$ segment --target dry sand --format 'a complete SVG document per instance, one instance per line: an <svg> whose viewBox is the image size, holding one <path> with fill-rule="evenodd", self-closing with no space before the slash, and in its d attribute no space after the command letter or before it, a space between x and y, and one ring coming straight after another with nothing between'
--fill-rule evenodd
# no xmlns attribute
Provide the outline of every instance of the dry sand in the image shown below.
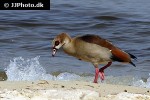
<svg viewBox="0 0 150 100"><path fill-rule="evenodd" d="M28 81L1 81L0 84L0 100L150 100L150 89L130 86L117 85L105 84L101 83L97 84L88 82L74 81L48 81L43 80L34 82Z"/></svg>

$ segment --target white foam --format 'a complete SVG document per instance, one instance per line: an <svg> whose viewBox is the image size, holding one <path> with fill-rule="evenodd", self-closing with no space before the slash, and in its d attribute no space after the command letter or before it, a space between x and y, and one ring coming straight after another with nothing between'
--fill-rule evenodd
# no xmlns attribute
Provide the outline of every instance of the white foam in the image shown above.
<svg viewBox="0 0 150 100"><path fill-rule="evenodd" d="M67 81L72 80L76 80L80 79L80 76L75 74L67 73L69 72L60 73L57 77L46 73L46 70L41 66L39 61L39 57L37 57L29 59L25 59L21 57L16 57L18 58L14 58L12 61L11 60L9 65L6 69L6 72L8 79L6 80L11 81L19 81L26 80L30 81L39 80L63 80Z"/></svg>
<svg viewBox="0 0 150 100"><path fill-rule="evenodd" d="M17 90L9 90L5 89L5 90L0 91L0 94L1 100L150 100L150 96L149 95L141 94L130 93L124 92L113 95L112 94L104 96L105 97L101 97L99 93L95 91L82 89L74 89L70 90L72 89L66 90L57 89L41 90L29 90L25 89Z"/></svg>
<svg viewBox="0 0 150 100"><path fill-rule="evenodd" d="M143 81L140 77L128 76L115 76L117 77L111 76L107 76L104 82L105 83L119 85L126 85L131 86L129 85L139 87L150 88L150 77L145 81Z"/></svg>
<svg viewBox="0 0 150 100"><path fill-rule="evenodd" d="M150 100L150 96L148 95L136 94L124 92L120 93L114 96L115 95L109 95L107 99L109 100ZM112 99L110 99L110 98L111 98Z"/></svg>
<svg viewBox="0 0 150 100"><path fill-rule="evenodd" d="M7 90L0 91L0 97L2 97L1 100L11 100L9 99L14 100L93 100L94 97L94 100L97 100L98 96L99 98L99 93L94 91L88 90L79 89L71 90L58 90L54 89L48 90L35 90L37 91L31 90L27 90L23 89L19 91L15 90L11 91Z"/></svg>
<svg viewBox="0 0 150 100"><path fill-rule="evenodd" d="M146 88L150 88L150 77L149 77L145 83L142 79L141 81L141 79L137 81L133 82L133 86L142 87ZM149 75L150 76L150 72Z"/></svg>
<svg viewBox="0 0 150 100"><path fill-rule="evenodd" d="M26 59L25 61L25 59L21 57L17 57L16 59L15 57L13 61L10 61L10 63L8 67L6 68L6 72L8 79L8 81L13 81L28 80L39 80L43 79L48 80L52 80L54 77L51 75L46 73L45 69L40 65L39 61L39 57L32 58L30 59Z"/></svg>
<svg viewBox="0 0 150 100"><path fill-rule="evenodd" d="M65 73L61 73L57 76L57 80L67 80L65 81L74 80L79 80L80 78L80 76L75 74L67 73L69 72L63 72Z"/></svg>

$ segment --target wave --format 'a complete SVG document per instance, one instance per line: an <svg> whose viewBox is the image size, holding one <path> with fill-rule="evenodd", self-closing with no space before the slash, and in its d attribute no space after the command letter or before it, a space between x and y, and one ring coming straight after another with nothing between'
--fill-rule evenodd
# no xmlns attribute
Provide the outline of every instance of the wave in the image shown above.
<svg viewBox="0 0 150 100"><path fill-rule="evenodd" d="M121 18L114 16L95 16L94 19L103 20L109 20L107 21L112 20L117 20Z"/></svg>
<svg viewBox="0 0 150 100"><path fill-rule="evenodd" d="M27 81L44 80L53 80L70 81L74 81L72 80L79 81L83 81L92 82L94 77L94 76L89 75L89 76L78 75L74 73L64 72L62 72L57 75L53 75L48 73L40 63L39 60L40 57L39 56L34 58L29 59L25 59L21 57L17 57L10 61L10 63L5 70L6 73L8 78L7 77L7 81ZM144 82L141 78L130 76L106 76L105 82L104 80L103 83L113 84L126 85L130 85L140 87L150 88L150 77L145 81ZM98 82L101 83L101 81Z"/></svg>
<svg viewBox="0 0 150 100"><path fill-rule="evenodd" d="M34 80L47 79L45 80L50 79L50 81L53 77L51 75L47 74L46 73L45 69L40 65L39 61L39 57L32 58L30 59L26 59L25 61L25 59L21 57L16 57L18 58L14 58L12 62L11 60L10 63L8 67L6 68L6 72L8 79L6 80L10 81L14 81L27 80Z"/></svg>
<svg viewBox="0 0 150 100"><path fill-rule="evenodd" d="M70 80L79 78L81 77L75 74L67 73L67 72L59 74L57 77L53 75L47 73L45 69L40 64L39 59L40 57L39 56L34 58L29 59L25 59L21 57L18 57L13 59L5 70L6 70L7 78L8 76L7 81L21 81L26 80L30 81L39 80Z"/></svg>

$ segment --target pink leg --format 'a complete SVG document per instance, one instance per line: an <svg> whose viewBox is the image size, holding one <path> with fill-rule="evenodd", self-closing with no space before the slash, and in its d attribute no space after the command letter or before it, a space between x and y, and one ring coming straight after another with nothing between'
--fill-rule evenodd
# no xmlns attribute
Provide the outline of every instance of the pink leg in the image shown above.
<svg viewBox="0 0 150 100"><path fill-rule="evenodd" d="M95 76L94 83L98 83L97 80L98 80L99 68L96 67L95 70Z"/></svg>
<svg viewBox="0 0 150 100"><path fill-rule="evenodd" d="M103 67L99 69L99 74L102 81L105 79L104 70L112 64L112 62L108 62L108 64Z"/></svg>

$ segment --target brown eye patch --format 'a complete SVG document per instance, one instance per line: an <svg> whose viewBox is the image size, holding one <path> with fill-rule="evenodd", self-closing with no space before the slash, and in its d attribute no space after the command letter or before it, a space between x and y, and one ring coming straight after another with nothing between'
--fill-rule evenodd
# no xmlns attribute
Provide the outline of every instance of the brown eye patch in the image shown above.
<svg viewBox="0 0 150 100"><path fill-rule="evenodd" d="M55 41L55 46L58 46L59 45L59 41Z"/></svg>

